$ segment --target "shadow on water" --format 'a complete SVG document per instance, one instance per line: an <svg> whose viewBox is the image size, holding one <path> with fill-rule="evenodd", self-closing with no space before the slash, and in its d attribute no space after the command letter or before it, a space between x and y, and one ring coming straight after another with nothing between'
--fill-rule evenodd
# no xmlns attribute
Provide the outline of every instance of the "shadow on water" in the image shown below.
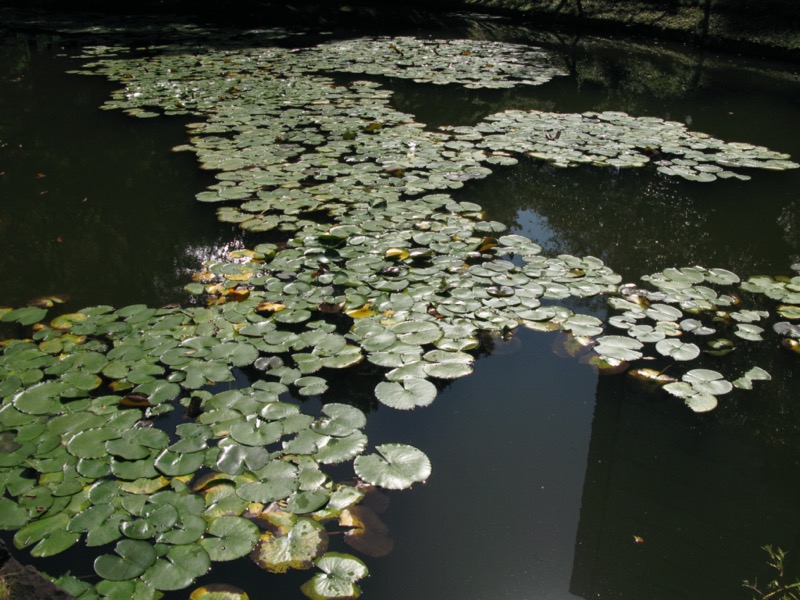
<svg viewBox="0 0 800 600"><path fill-rule="evenodd" d="M759 574L764 562L759 547L770 542L798 552L798 416L793 401L800 373L794 356L742 352L737 365L758 364L781 377L750 394L724 401L717 412L699 417L663 393L645 392L624 376L601 377L580 362L556 356L557 335L521 331L508 341L496 340L469 378L446 385L432 407L409 412L376 409L373 372L360 367L333 381L325 401L354 403L370 413L366 430L371 446L395 440L422 448L433 462L433 477L414 491L390 494L391 504L383 515L395 544L389 557L368 560L371 576L363 585L365 597L386 600L464 598L471 600L593 598L610 599L747 598L739 582ZM75 62L63 57L52 39L6 39L0 78L0 270L3 275L2 304L17 304L46 293L70 293L78 305L185 302L182 290L190 272L217 249L242 242L237 232L216 222L213 210L192 200L214 177L199 171L192 155L167 152L186 138L184 119L140 120L98 109L112 89L105 81L64 74ZM758 272L785 273L800 257L800 173L753 173L753 180L698 184L667 179L648 169L617 172L587 168L561 170L524 158L516 167L498 168L488 179L469 183L455 196L480 203L496 219L543 245L547 254L597 255L628 280L666 267L696 264L731 269L745 276ZM486 21L474 21L462 29L473 37L526 42L536 40L558 51L572 75L531 90L473 91L393 81L394 105L430 125L474 123L492 113L512 108L555 111L618 110L679 120L723 139L749 141L800 157L800 144L786 125L797 121L798 80L775 64L758 72L757 65L665 47L560 38ZM220 565L198 583L233 581L255 597L295 598L309 574L268 575L244 560ZM58 571L64 564L57 556L43 568ZM75 564L75 573L91 574L91 564ZM338 538L331 549L351 551Z"/></svg>
<svg viewBox="0 0 800 600"><path fill-rule="evenodd" d="M168 149L186 141L185 119L134 120L122 114L98 109L114 87L101 79L65 74L65 70L76 67L77 61L52 56L57 47L22 38L5 47L5 69L0 75L0 269L3 285L2 303L18 305L40 294L69 294L75 308L103 302L118 306L139 302L159 305L188 299L182 290L192 269L215 248L229 244L236 235L232 229L220 226L212 212L194 202L194 196L214 180L210 174L198 170L193 155L172 153Z"/></svg>

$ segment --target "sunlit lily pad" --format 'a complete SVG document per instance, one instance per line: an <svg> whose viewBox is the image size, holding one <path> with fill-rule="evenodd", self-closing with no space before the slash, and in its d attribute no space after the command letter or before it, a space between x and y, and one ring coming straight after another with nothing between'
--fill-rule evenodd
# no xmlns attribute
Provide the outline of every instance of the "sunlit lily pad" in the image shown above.
<svg viewBox="0 0 800 600"><path fill-rule="evenodd" d="M701 393L716 395L720 395L725 394L731 391L732 385L729 381L725 380L721 374L715 371L706 369L695 369L686 373L682 378L683 381L688 383L696 390Z"/></svg>
<svg viewBox="0 0 800 600"><path fill-rule="evenodd" d="M225 584L209 584L193 590L189 596L189 600L249 600L248 594L237 587Z"/></svg>
<svg viewBox="0 0 800 600"><path fill-rule="evenodd" d="M759 367L753 367L740 377L733 381L733 386L740 389L750 390L753 389L753 381L768 381L772 379L771 375L766 371Z"/></svg>
<svg viewBox="0 0 800 600"><path fill-rule="evenodd" d="M685 343L675 338L669 338L661 341L656 344L656 350L661 354L675 359L681 361L688 361L697 358L701 353L700 349L697 345L690 343Z"/></svg>
<svg viewBox="0 0 800 600"><path fill-rule="evenodd" d="M355 582L360 580L368 575L368 569L362 561L352 556L346 554L330 552L317 559L314 564L324 573L316 575L301 587L301 591L312 600L351 599L360 597L361 592Z"/></svg>
<svg viewBox="0 0 800 600"><path fill-rule="evenodd" d="M290 569L308 569L312 567L314 559L324 553L328 544L328 536L324 526L311 519L299 516L289 528L285 529L273 526L261 535L256 547L251 554L251 558L256 564L272 573L282 573Z"/></svg>
<svg viewBox="0 0 800 600"><path fill-rule="evenodd" d="M430 476L431 470L430 461L424 453L414 447L403 444L384 444L376 447L378 454L362 455L355 459L354 466L357 475L366 482L389 489L405 489L418 482L424 482Z"/></svg>
<svg viewBox="0 0 800 600"><path fill-rule="evenodd" d="M642 353L639 351L644 345L637 340L621 336L606 335L597 339L597 344L594 349L597 354L620 361L628 361L635 360L642 357Z"/></svg>
<svg viewBox="0 0 800 600"><path fill-rule="evenodd" d="M431 404L437 395L437 390L434 384L425 379L409 378L399 382L383 382L378 384L375 390L376 396L380 402L395 409L407 410Z"/></svg>

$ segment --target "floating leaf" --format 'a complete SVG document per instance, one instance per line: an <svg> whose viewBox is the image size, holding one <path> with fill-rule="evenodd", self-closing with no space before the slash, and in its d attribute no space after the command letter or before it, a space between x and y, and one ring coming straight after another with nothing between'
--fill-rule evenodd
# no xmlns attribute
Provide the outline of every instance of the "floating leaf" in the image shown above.
<svg viewBox="0 0 800 600"><path fill-rule="evenodd" d="M7 322L15 322L25 326L39 322L46 317L47 311L46 309L31 306L15 309L5 313L0 317L0 321Z"/></svg>
<svg viewBox="0 0 800 600"><path fill-rule="evenodd" d="M761 380L768 381L772 379L771 375L766 371L759 367L753 367L739 378L733 381L733 386L740 389L751 390L753 387L753 381Z"/></svg>
<svg viewBox="0 0 800 600"><path fill-rule="evenodd" d="M259 528L249 520L236 516L220 516L211 521L207 529L207 536L199 541L200 545L206 550L212 561L227 561L236 559L251 553L259 537Z"/></svg>
<svg viewBox="0 0 800 600"><path fill-rule="evenodd" d="M242 590L233 586L225 584L209 584L193 590L189 596L189 600L249 600L248 594Z"/></svg>
<svg viewBox="0 0 800 600"><path fill-rule="evenodd" d="M322 525L311 519L299 516L294 523L287 530L272 526L260 536L257 546L251 554L251 559L259 566L272 573L282 573L290 569L308 569L312 567L314 559L321 555L327 549L328 541L327 533Z"/></svg>
<svg viewBox="0 0 800 600"><path fill-rule="evenodd" d="M366 482L389 489L405 489L418 482L424 482L431 474L431 465L429 459L424 453L414 447L402 444L384 444L376 447L378 454L362 455L355 459L354 468L357 475Z"/></svg>
<svg viewBox="0 0 800 600"><path fill-rule="evenodd" d="M355 430L363 428L366 424L366 417L360 409L348 405L337 403L330 403L322 406L322 411L325 416L317 420L312 426L312 430L320 434L338 437L344 437L352 434Z"/></svg>
<svg viewBox="0 0 800 600"><path fill-rule="evenodd" d="M352 556L346 554L330 552L322 556L314 563L323 573L316 575L301 587L301 591L312 600L352 599L357 598L361 595L360 588L354 583L368 575L368 569L362 561Z"/></svg>
<svg viewBox="0 0 800 600"><path fill-rule="evenodd" d="M791 320L795 320L800 319L800 306L782 305L777 307L777 312L784 318Z"/></svg>
<svg viewBox="0 0 800 600"><path fill-rule="evenodd" d="M694 394L684 399L685 404L693 411L699 413L708 412L714 409L718 404L717 398L713 395L700 393L701 394Z"/></svg>
<svg viewBox="0 0 800 600"><path fill-rule="evenodd" d="M638 351L642 348L643 344L637 340L626 337L609 335L597 338L597 344L594 349L596 353L602 356L621 361L628 361L635 360L642 357L642 353Z"/></svg>
<svg viewBox="0 0 800 600"><path fill-rule="evenodd" d="M722 395L731 391L732 385L729 381L725 380L721 374L715 371L706 369L694 369L683 375L682 380L690 384L697 392L712 395Z"/></svg>
<svg viewBox="0 0 800 600"><path fill-rule="evenodd" d="M101 555L94 561L94 567L97 574L104 579L116 581L133 579L141 575L156 562L157 552L149 542L125 539L117 543L115 547L116 555Z"/></svg>
<svg viewBox="0 0 800 600"><path fill-rule="evenodd" d="M762 341L761 333L765 330L759 326L747 323L739 323L736 330L734 331L734 335L743 339L751 341Z"/></svg>
<svg viewBox="0 0 800 600"><path fill-rule="evenodd" d="M667 356L679 361L688 361L697 358L701 353L700 349L697 345L690 343L684 343L679 340L674 338L662 340L656 344L656 350L664 356Z"/></svg>
<svg viewBox="0 0 800 600"><path fill-rule="evenodd" d="M22 508L15 502L7 498L0 498L0 529L7 530L17 530L24 526L30 519L28 511Z"/></svg>
<svg viewBox="0 0 800 600"><path fill-rule="evenodd" d="M437 388L428 380L411 377L400 382L381 382L376 386L375 393L378 400L382 403L390 407L402 410L409 410L414 408L431 404L437 395Z"/></svg>
<svg viewBox="0 0 800 600"><path fill-rule="evenodd" d="M146 570L142 576L142 580L150 586L158 590L176 590L188 587L195 579L208 571L211 562L208 554L202 547L196 544L172 546L163 557L158 558L153 565Z"/></svg>

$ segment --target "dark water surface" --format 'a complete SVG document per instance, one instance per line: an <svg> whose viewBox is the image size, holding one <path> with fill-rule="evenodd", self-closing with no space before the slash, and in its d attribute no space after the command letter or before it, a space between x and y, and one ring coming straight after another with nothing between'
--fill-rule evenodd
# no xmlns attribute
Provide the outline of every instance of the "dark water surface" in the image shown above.
<svg viewBox="0 0 800 600"><path fill-rule="evenodd" d="M348 373L329 400L357 403L370 412L366 432L373 446L387 441L414 444L430 457L434 471L427 484L392 494L384 518L396 547L386 558L365 558L372 574L363 584L364 597L382 600L605 599L750 599L741 580L768 577L761 545L775 544L800 557L800 437L797 402L800 367L797 357L772 349L742 352L735 361L768 369L777 380L722 402L716 412L698 416L664 394L647 392L624 376L599 377L590 367L556 354L560 335L522 331L509 341L498 340L484 351L472 376L447 385L432 406L408 413L377 407L368 392L376 382ZM141 120L98 109L113 87L102 79L66 75L77 62L63 56L58 39L11 35L0 51L0 304L18 305L39 294L70 293L74 308L95 304L186 302L182 287L202 260L236 242L236 230L216 222L213 210L192 198L214 179L198 170L193 156L168 151L185 140L185 121L176 118ZM458 197L480 203L492 217L543 245L546 252L598 256L628 280L671 266L724 267L742 275L787 274L800 257L800 172L753 172L751 181L685 182L662 176L650 168L616 172L588 167L563 170L526 159L456 192ZM644 43L569 39L479 20L461 32L472 36L543 43L559 53L573 74L529 90L481 91L390 81L396 107L431 125L472 123L506 108L564 111L617 110L678 120L728 141L747 141L800 157L800 78L789 66ZM244 562L217 567L204 582L223 581L244 587L252 598L298 598L307 573L272 576ZM604 303L596 301L579 307L604 317Z"/></svg>

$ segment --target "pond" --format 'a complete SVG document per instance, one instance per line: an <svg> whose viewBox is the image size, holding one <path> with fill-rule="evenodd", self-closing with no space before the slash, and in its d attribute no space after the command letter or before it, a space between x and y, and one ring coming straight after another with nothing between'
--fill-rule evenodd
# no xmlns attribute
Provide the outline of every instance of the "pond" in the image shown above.
<svg viewBox="0 0 800 600"><path fill-rule="evenodd" d="M146 388L152 394L145 416L169 434L169 443L196 439L185 433L196 419L221 439L266 435L266 416L245 435L243 427L191 414L190 398L203 402L205 414L227 410L225 390L258 389L259 379L276 385L262 390L316 418L316 433L330 433L326 405L358 407L367 421L346 430L355 445L366 435L369 453L385 443L421 450L429 461L396 487L368 470L364 446L346 460L322 460L326 482L346 482L358 475L388 489L374 489L352 514L368 520L360 549L345 523L329 525L328 550L359 557L370 575L357 582L366 598L648 599L753 597L741 581L772 578L762 546L773 545L798 554L800 484L795 323L800 259L799 76L793 66L648 41L576 37L519 26L505 20L458 14L396 29L238 32L178 28L178 47L161 38L128 54L118 24L109 37L62 22L51 34L4 30L0 46L0 259L5 283L0 304L18 308L36 296L69 296L48 317L64 313L77 336L84 306L131 307L101 326L120 358L128 330L116 326L150 322L163 339L167 325L156 327L155 317L173 320L171 330L193 328L191 338L222 336L224 345L262 326L267 345L241 354L219 375L203 369L167 380L190 359L164 349L157 370L115 377L105 361L94 372L85 363L57 390L78 399L62 405L22 390L39 385L39 378L4 386L2 467L20 480L37 468L40 480L27 486L4 474L5 504L0 506L6 541L35 516L19 517L14 488L36 491L23 510L38 509L75 534L37 533L64 552L34 551L32 542L14 553L56 577L66 573L96 584L95 568L109 580L124 579L109 560L136 562L109 536L104 544L71 545L107 517L79 495L113 476L100 465L106 447L119 463L147 462L120 448L123 433L97 434L99 453L80 434L62 428L69 461L57 477L31 445L29 455L16 459L52 410L87 416L87 430L103 430L102 420L125 422L129 413L96 406L164 376L164 386ZM260 570L248 557L232 560L219 547L203 546L215 560L209 573L174 548L198 548L197 538L168 542L158 536L192 529L170 505L147 500L158 489L141 482L169 478L174 494L203 497L210 524L211 484L190 477L216 466L225 473L215 491L268 506L250 461L237 472L210 452L231 440L207 442L175 460L154 459L161 442L137 446L159 470L119 476L137 490L120 502L128 512L117 524L128 539L155 549L146 576L168 599L216 582L236 586L252 597L303 598L300 588L318 571L291 569ZM412 289L439 279L469 292L421 308L442 331L464 326L467 333L422 341L427 358L420 372L415 359L397 363L395 337L423 339L429 332L418 320L385 325L399 314L414 312L395 283L417 256L425 262ZM641 308L663 334L650 329L619 341L633 325L608 298L633 303L636 295L612 293L622 281L677 293L704 281L719 292L709 309L654 294ZM511 73L509 87L480 87L463 82L412 81L402 69L412 69L418 40L449 39L426 57L423 69L448 74L435 57L449 56L447 65L477 59L471 69ZM379 268L380 294L368 297L360 281L343 283L342 299L333 292L313 301L332 328L310 322L289 286L330 279L336 284L336 252L357 248L347 263L365 281ZM613 142L634 139L602 166L529 147L533 135L556 146L575 132L600 140L605 122L618 126ZM615 337L594 347L611 365L623 349L635 353L624 360L681 378L690 368L706 380L683 379L672 395L628 372L606 372L574 338ZM739 144L742 153L700 167L687 148L698 149L706 138L671 137L660 145L640 142L641 129L692 131ZM327 332L330 353L294 343L295 376L284 363L258 364L269 356L288 356L275 333ZM228 296L242 281L270 291L251 313L231 322ZM536 257L562 257L556 285L537 272L534 298L518 275L535 269L553 272ZM724 333L736 350L710 345L681 318L694 317ZM737 276L783 276L729 292L743 298L741 310L721 299ZM316 160L316 152L336 155L338 144L357 143L341 156L370 169L337 172L336 162ZM772 376L763 382L759 374L731 391L707 374L720 371L731 380L757 366ZM272 462L320 473L300 459L299 443L276 450ZM232 116L238 96L267 96L258 110L268 117ZM422 210L418 197L450 193L449 200L428 200L434 211L410 217L390 210L395 203ZM356 69L346 60L375 50L361 36L396 35ZM386 367L410 367L391 382L416 381L417 389L385 387ZM346 188L316 189L313 201L291 194L312 184L345 181ZM575 278L596 270L587 293L561 292ZM206 539L246 540L250 530L205 531ZM226 311L229 324L198 333L214 310ZM531 302L510 324L504 296ZM493 312L489 318L465 307L475 294ZM24 312L7 336L42 320ZM452 282L465 261L478 283ZM264 513L252 519L265 532L281 528ZM255 209L221 209L228 201L262 202ZM316 49L339 39L350 45L331 54ZM354 196L342 210L319 197ZM426 256L406 250L405 226ZM438 241L437 219L459 233ZM146 311L174 303L192 314ZM74 351L61 337L50 358ZM520 76L517 60L544 63ZM308 483L302 501L314 502L320 490ZM353 262L379 246L380 261ZM48 362L43 377L69 376ZM382 329L368 329L384 302ZM343 408L336 426L359 420ZM392 221L398 231L376 232L376 223ZM272 271L243 272L263 259ZM347 362L360 345L369 360ZM306 160L302 178L284 173ZM653 361L639 360L643 337ZM276 203L300 202L300 209L275 209ZM86 384L87 375L102 373L102 383ZM107 556L105 566L92 568L96 555ZM98 344L82 354L107 354Z"/></svg>

